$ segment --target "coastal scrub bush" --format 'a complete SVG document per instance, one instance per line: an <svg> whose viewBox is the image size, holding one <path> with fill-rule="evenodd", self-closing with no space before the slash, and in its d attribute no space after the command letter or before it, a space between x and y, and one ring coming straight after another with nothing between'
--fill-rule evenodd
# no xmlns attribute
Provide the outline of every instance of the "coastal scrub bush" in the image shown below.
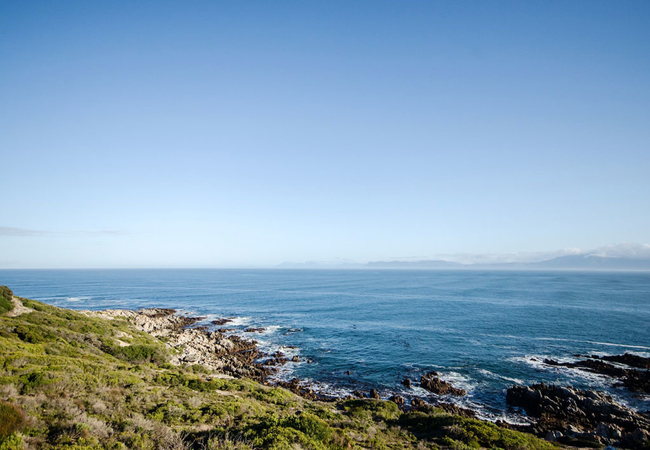
<svg viewBox="0 0 650 450"><path fill-rule="evenodd" d="M270 403L277 404L285 404L293 400L294 400L294 395L288 391L280 388L272 388L270 389L261 389L254 392L253 394L256 399Z"/></svg>
<svg viewBox="0 0 650 450"><path fill-rule="evenodd" d="M21 429L25 422L25 416L22 410L16 405L4 401L0 401L0 442L4 442L10 436Z"/></svg>
<svg viewBox="0 0 650 450"><path fill-rule="evenodd" d="M7 286L0 286L0 314L2 314L13 309L14 305L12 301L13 293Z"/></svg>
<svg viewBox="0 0 650 450"><path fill-rule="evenodd" d="M56 339L56 336L51 333L48 329L28 324L21 324L16 327L14 331L19 338L25 342L33 344L37 344L47 342Z"/></svg>
<svg viewBox="0 0 650 450"><path fill-rule="evenodd" d="M502 428L492 423L484 422L474 419L442 414L428 414L420 412L411 412L402 415L398 421L400 425L414 433L418 438L433 439L439 440L442 445L449 446L451 440L472 448L501 448L507 450L529 449L534 450L549 450L557 448L552 444L542 440L532 435ZM459 446L455 443L454 447Z"/></svg>
<svg viewBox="0 0 650 450"><path fill-rule="evenodd" d="M304 433L309 436L319 441L327 441L331 436L331 430L325 421L310 413L304 413L298 416L294 416L289 418L286 423L289 426Z"/></svg>
<svg viewBox="0 0 650 450"><path fill-rule="evenodd" d="M376 420L389 420L397 418L400 414L399 408L395 403L378 400L366 399L356 399L343 402L342 406L344 410L354 417L360 417L369 416Z"/></svg>
<svg viewBox="0 0 650 450"><path fill-rule="evenodd" d="M40 371L33 371L33 372L23 375L20 378L23 384L21 391L22 394L28 393L39 387L47 384L50 380L46 377L44 372Z"/></svg>
<svg viewBox="0 0 650 450"><path fill-rule="evenodd" d="M310 436L302 431L290 426L295 423L293 418L285 419L280 419L276 413L270 413L260 418L258 422L248 427L245 436L252 440L253 447L258 448L264 448L278 450L291 450L297 447L302 447L316 450L327 449L326 445L318 440L315 436ZM318 433L320 427L308 421L303 424L307 429L313 424L315 429Z"/></svg>
<svg viewBox="0 0 650 450"><path fill-rule="evenodd" d="M164 363L166 359L164 352L158 347L147 345L131 345L133 346L117 347L112 347L107 349L107 353L108 353L117 358L136 364L146 363L150 362L158 364Z"/></svg>

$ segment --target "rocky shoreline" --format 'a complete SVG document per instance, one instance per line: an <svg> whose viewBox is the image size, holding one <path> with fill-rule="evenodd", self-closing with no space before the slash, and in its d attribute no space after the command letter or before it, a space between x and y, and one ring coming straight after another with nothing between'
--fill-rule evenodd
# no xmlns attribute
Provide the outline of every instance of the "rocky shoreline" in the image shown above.
<svg viewBox="0 0 650 450"><path fill-rule="evenodd" d="M163 340L169 350L171 363L176 365L187 364L198 364L225 375L236 377L246 377L259 381L264 381L273 371L272 367L256 361L262 356L257 347L255 341L251 341L219 331L211 331L203 327L190 327L203 319L198 317L190 317L177 314L177 310L158 308L126 310L80 311L85 315L110 319L125 319L138 329Z"/></svg>
<svg viewBox="0 0 650 450"><path fill-rule="evenodd" d="M528 415L537 419L535 424L530 426L530 431L537 435L552 441L559 441L566 444L592 443L635 448L650 441L650 419L647 415L635 412L614 401L612 397L602 392L549 385L541 383L530 386L515 386L507 390L507 401L510 405L523 408Z"/></svg>
<svg viewBox="0 0 650 450"><path fill-rule="evenodd" d="M320 393L309 384L296 378L287 381L272 379L279 367L290 361L298 362L298 357L288 358L281 350L268 355L259 350L256 341L244 339L229 333L233 329L221 328L213 331L204 326L194 326L204 318L183 316L171 309L153 308L136 310L81 311L86 315L111 319L125 319L140 330L163 340L168 348L171 364L199 364L225 376L250 378L268 385L281 386L309 400L335 401L341 398ZM614 401L612 397L597 391L576 389L570 386L553 386L542 383L529 386L514 386L507 390L506 400L508 404L535 421L526 426L497 422L500 426L529 432L546 439L568 445L604 445L640 448L650 445L650 415L636 412ZM610 356L576 356L584 359L569 364L547 359L545 365L575 368L611 377L615 386L622 386L634 392L649 393L650 359L629 354ZM426 400L415 395L408 400L398 395L388 398L404 410L424 409L431 405L460 416L475 418L477 413L445 401L449 396L465 396L466 392L441 379L437 372L429 372L421 377L419 382L406 379L401 383L408 389L416 385L434 394ZM345 398L381 398L376 389L365 392L355 391ZM224 326L232 320L227 318L211 321L214 326ZM248 328L243 331L252 334L262 332L264 328Z"/></svg>

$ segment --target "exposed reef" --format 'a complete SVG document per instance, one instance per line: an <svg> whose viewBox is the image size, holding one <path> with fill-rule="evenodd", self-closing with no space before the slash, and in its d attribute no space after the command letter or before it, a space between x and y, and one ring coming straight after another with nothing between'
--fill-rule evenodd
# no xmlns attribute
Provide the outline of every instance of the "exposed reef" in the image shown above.
<svg viewBox="0 0 650 450"><path fill-rule="evenodd" d="M611 377L615 379L614 386L622 386L633 392L639 392L650 394L650 358L646 358L636 355L627 353L622 355L616 355L600 356L596 355L586 356L575 355L582 358L587 358L573 362L560 362L550 359L545 359L544 363L551 366L558 366L570 368L575 368L594 373Z"/></svg>
<svg viewBox="0 0 650 450"><path fill-rule="evenodd" d="M448 382L441 380L438 373L434 371L432 371L421 377L420 383L423 388L438 395L445 395L462 396L466 395L466 391L463 389L455 388Z"/></svg>
<svg viewBox="0 0 650 450"><path fill-rule="evenodd" d="M530 386L515 386L507 390L507 402L512 406L523 408L527 414L537 419L536 423L531 426L531 431L550 440L557 440L566 444L576 445L582 443L603 444L637 448L650 443L650 418L643 414L635 412L614 401L612 397L604 393L591 390L581 390L570 387L554 386L541 383Z"/></svg>

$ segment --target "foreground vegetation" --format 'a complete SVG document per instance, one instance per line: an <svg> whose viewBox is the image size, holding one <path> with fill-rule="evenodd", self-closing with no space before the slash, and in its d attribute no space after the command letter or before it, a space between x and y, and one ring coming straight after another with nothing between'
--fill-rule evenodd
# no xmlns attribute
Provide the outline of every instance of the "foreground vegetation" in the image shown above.
<svg viewBox="0 0 650 450"><path fill-rule="evenodd" d="M11 318L5 313L11 309L11 291L0 288L2 313L0 320L0 449L44 448L49 449L187 449L239 449L262 448L280 449L415 448L453 448L554 449L554 445L530 435L498 427L493 424L451 415L431 407L403 413L394 402L379 400L351 400L329 403L305 400L282 388L264 386L250 380L226 378L198 366L174 366L166 362L169 354L163 342L135 329L125 321L94 318L19 297L24 306L33 310Z"/></svg>

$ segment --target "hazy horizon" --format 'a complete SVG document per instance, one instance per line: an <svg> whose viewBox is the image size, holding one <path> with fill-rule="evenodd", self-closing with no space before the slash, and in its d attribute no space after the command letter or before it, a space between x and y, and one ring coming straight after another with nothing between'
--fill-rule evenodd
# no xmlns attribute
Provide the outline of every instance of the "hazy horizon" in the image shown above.
<svg viewBox="0 0 650 450"><path fill-rule="evenodd" d="M644 1L454 2L204 2L3 2L0 6L0 161L2 168L0 236L0 268L271 267L285 262L455 258L466 261L538 258L629 243L650 244L650 51L650 3Z"/></svg>

